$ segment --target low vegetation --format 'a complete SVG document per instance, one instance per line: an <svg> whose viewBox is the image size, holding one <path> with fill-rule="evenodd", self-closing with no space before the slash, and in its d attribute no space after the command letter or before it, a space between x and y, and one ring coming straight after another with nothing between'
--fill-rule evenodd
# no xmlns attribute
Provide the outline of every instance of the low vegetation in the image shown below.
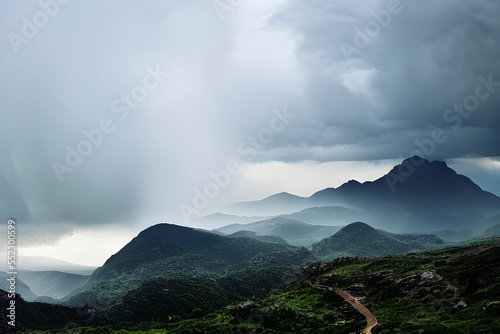
<svg viewBox="0 0 500 334"><path fill-rule="evenodd" d="M303 270L302 275L267 296L245 299L227 306L223 305L226 288L220 289L221 285L215 281L171 280L164 278L155 278L143 284L141 289L123 298L123 305L128 305L128 313L138 316L143 312L145 317L139 322L112 322L77 328L80 334L171 333L345 333L360 332L364 325L364 318L332 290L319 289L318 286L338 287L348 291L372 311L379 323L371 332L377 333L495 333L500 327L500 239L490 240L458 247L452 247L440 250L371 259L355 258L339 258L329 262L313 264ZM178 289L184 293L186 304L179 304L169 299L169 289ZM154 308L154 304L167 302L179 315L166 317L168 309ZM31 331L26 333L58 333L62 331L52 330L48 331Z"/></svg>

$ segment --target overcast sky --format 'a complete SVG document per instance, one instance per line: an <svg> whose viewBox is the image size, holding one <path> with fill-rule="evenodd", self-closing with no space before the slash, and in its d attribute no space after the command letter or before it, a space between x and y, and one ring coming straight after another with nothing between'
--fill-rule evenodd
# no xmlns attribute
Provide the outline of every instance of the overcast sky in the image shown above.
<svg viewBox="0 0 500 334"><path fill-rule="evenodd" d="M283 190L305 196L326 187L337 186L350 179L372 180L383 175L403 159L424 148L426 159L446 159L458 172L466 174L485 189L500 196L500 43L500 2L492 0L391 1L273 0L212 1L208 0L135 1L123 0L24 1L6 0L0 3L0 134L0 219L15 218L19 223L23 251L97 266L144 228L161 221L190 225L181 218L179 206L191 206L196 189L202 190L221 171L233 170L237 161L240 169L199 214L212 213L228 202L260 198ZM439 142L430 139L442 129Z"/></svg>

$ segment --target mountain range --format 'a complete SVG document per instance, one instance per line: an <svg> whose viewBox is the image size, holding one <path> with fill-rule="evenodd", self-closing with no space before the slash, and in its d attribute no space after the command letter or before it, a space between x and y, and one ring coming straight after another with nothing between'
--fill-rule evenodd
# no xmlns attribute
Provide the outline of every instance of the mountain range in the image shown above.
<svg viewBox="0 0 500 334"><path fill-rule="evenodd" d="M443 161L431 161L418 157L413 157L404 160L385 175L375 180L361 183L352 179L337 188L326 188L306 198L285 193L281 193L256 201L238 203L228 207L227 212L232 212L232 223L246 224L251 223L249 217L260 217L267 214L266 219L273 219L269 215L273 213L269 208L276 206L275 214L279 212L276 216L288 218L316 225L331 225L342 226L355 221L363 221L375 227L395 232L414 233L431 233L436 230L458 230L466 228L477 230L489 228L500 223L500 198L491 193L484 191L466 176L458 174ZM224 231L227 227L220 227L218 231Z"/></svg>
<svg viewBox="0 0 500 334"><path fill-rule="evenodd" d="M85 284L62 300L63 305L74 307L90 306L118 321L165 321L173 317L193 317L194 313L205 314L231 303L255 296L263 297L281 285L301 276L301 268L321 259L329 259L339 256L369 256L401 254L443 246L444 242L437 237L420 235L400 235L374 229L363 223L352 223L339 230L331 226L321 227L331 229L333 235L314 244L311 251L304 247L291 246L284 240L272 235L274 230L292 227L285 231L295 231L292 236L315 232L315 226L280 217L271 220L253 224L256 228L262 225L268 235L259 237L255 232L245 231L225 236L171 224L158 224L143 231L117 253L109 258L102 267L96 269Z"/></svg>
<svg viewBox="0 0 500 334"><path fill-rule="evenodd" d="M362 183L352 180L337 188L329 188L313 194L307 201L316 204L329 204L333 202L343 203L354 207L367 209L377 212L387 209L394 208L407 211L415 215L424 216L446 213L457 215L473 213L491 214L498 213L500 209L500 198L488 192L484 191L466 176L458 174L443 161L430 161L417 157L404 160L400 165L394 167L388 174L374 181L369 181ZM401 171L412 165L415 160L421 161L420 165L413 167L414 171L405 178L399 176ZM397 176L401 178L399 182L393 185L390 180Z"/></svg>

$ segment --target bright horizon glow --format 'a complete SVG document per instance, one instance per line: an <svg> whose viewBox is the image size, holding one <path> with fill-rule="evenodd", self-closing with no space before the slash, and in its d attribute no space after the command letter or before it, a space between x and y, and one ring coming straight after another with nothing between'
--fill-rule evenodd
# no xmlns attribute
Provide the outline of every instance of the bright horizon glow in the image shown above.
<svg viewBox="0 0 500 334"><path fill-rule="evenodd" d="M244 167L244 171L241 176L237 181L238 185L238 193L243 194L241 201L261 199L280 192L286 192L303 197L308 197L317 192L326 188L338 187L352 179L362 182L376 180L387 173L397 164L402 161L398 159L390 159L372 162L370 161L343 161L319 163L312 161L306 161L298 163L286 163L274 161L257 164L249 164ZM245 194L244 189L252 189L251 194Z"/></svg>
<svg viewBox="0 0 500 334"><path fill-rule="evenodd" d="M65 238L53 245L49 245L30 247L19 247L19 256L44 256L66 261L85 266L90 266L97 267L102 266L107 259L112 255L116 253L135 237L141 231L135 231L129 228L114 226L107 226L103 227L98 227L75 231L74 234Z"/></svg>

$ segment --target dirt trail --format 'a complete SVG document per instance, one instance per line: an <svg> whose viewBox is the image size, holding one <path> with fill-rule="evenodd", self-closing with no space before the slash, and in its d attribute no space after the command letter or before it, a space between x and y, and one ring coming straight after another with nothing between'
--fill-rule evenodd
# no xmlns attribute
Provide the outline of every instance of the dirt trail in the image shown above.
<svg viewBox="0 0 500 334"><path fill-rule="evenodd" d="M350 303L353 307L365 317L367 321L367 326L363 329L362 334L372 334L371 330L378 324L378 322L374 315L364 306L351 295L348 292L338 288L334 288L326 286L320 285L311 284L313 287L332 290L336 292L345 300Z"/></svg>
<svg viewBox="0 0 500 334"><path fill-rule="evenodd" d="M347 292L338 288L334 290L343 298L348 302L359 312L366 318L367 322L367 326L363 329L362 333L365 334L371 334L371 329L373 329L378 323L377 319L374 316L369 310Z"/></svg>

